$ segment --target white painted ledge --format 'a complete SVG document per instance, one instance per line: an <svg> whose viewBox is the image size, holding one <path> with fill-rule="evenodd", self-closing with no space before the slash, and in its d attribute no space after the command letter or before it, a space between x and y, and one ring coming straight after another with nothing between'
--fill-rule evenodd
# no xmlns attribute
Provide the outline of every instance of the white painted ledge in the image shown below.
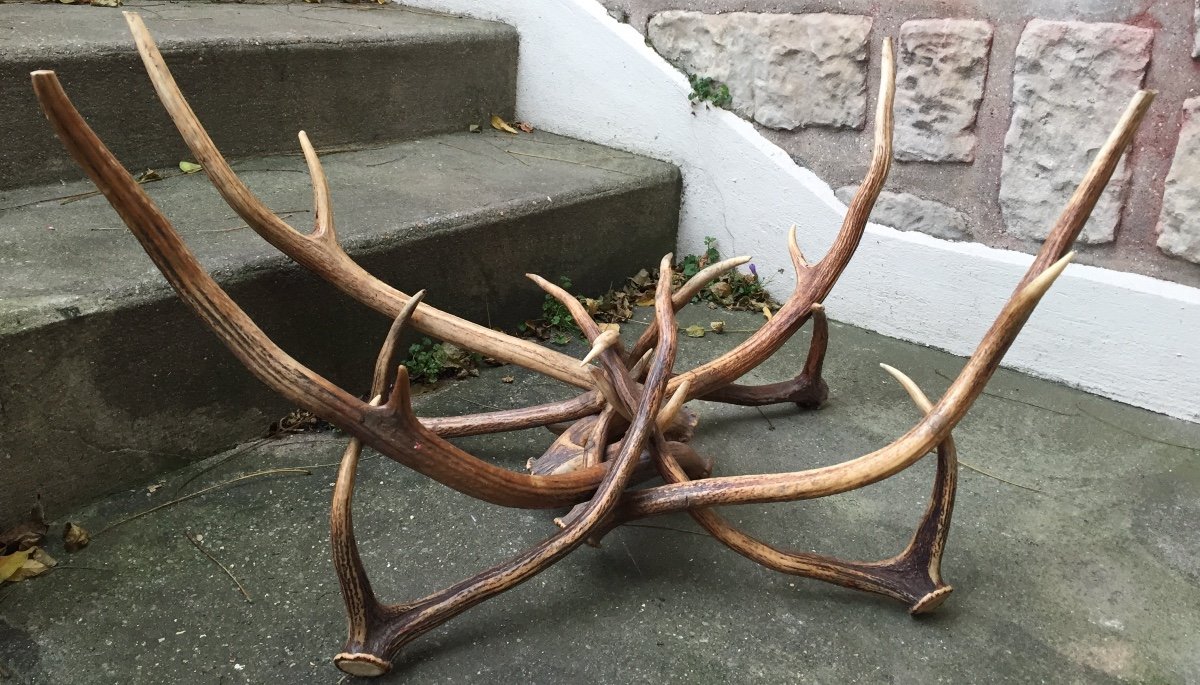
<svg viewBox="0 0 1200 685"><path fill-rule="evenodd" d="M751 124L726 111L691 106L687 80L647 46L637 30L613 20L595 0L403 0L405 5L504 22L517 28L521 35L518 87L518 117L542 129L670 161L680 167L685 181L678 250L700 252L704 236L716 236L724 254L753 254L760 275L774 275L769 286L776 296L786 297L793 281L786 249L786 228L797 223L801 246L812 260L831 246L844 209L828 185L760 135ZM1131 274L1073 264L1059 279L1006 357L1005 365L1179 418L1200 422L1200 290ZM1029 264L1031 256L871 225L853 261L826 304L835 319L959 354L969 354Z"/></svg>

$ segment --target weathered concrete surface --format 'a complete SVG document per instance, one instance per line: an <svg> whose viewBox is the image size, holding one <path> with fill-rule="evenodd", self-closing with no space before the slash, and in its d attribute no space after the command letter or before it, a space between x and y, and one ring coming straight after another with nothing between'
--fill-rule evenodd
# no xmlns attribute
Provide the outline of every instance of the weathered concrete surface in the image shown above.
<svg viewBox="0 0 1200 685"><path fill-rule="evenodd" d="M952 19L929 19L905 22L901 27L898 54L894 142L895 158L903 161L974 162L976 144L975 123L987 73L992 34L991 26L983 21Z"/></svg>
<svg viewBox="0 0 1200 685"><path fill-rule="evenodd" d="M1166 180L1163 202L1158 228L1159 234L1158 245L1164 252L1200 264L1200 98L1193 98L1185 101L1183 109L1183 121L1171 169Z"/></svg>
<svg viewBox="0 0 1200 685"><path fill-rule="evenodd" d="M9 494L43 492L52 508L71 506L138 481L140 474L175 467L260 434L288 408L246 372L174 295L101 196L62 205L50 199L91 189L82 182L0 194L0 206L32 205L0 212L0 455L5 494L0 499L0 522L26 509ZM675 245L680 189L677 169L663 163L539 132L515 136L489 131L442 136L420 141L324 156L340 239L367 270L407 292L428 288L427 302L478 322L508 327L539 312L543 294L523 277L527 271L572 278L583 292L603 292L616 280L655 263ZM352 387L365 381L387 321L294 266L239 222L200 173L145 185L203 262L284 349L335 381ZM234 164L251 188L297 227L310 226L311 193L300 155L249 160Z"/></svg>
<svg viewBox="0 0 1200 685"><path fill-rule="evenodd" d="M466 130L470 124L485 123L491 112L511 117L515 104L517 33L510 26L388 7L302 4L283 6L216 4L193 2L128 2L128 9L142 12L185 95L218 145L229 156L297 151L296 131L306 130L318 146L414 139L432 134ZM176 164L191 157L152 91L120 11L54 4L0 4L0 138L6 147L0 158L0 189L82 177L43 118L29 83L30 70L55 69L69 94L91 125L129 169Z"/></svg>
<svg viewBox="0 0 1200 685"><path fill-rule="evenodd" d="M761 569L699 534L687 517L675 516L615 531L600 549L584 548L516 590L484 603L412 643L384 682L630 683L892 682L899 683L1191 683L1200 679L1200 539L1194 520L1200 515L1200 429L1002 370L956 435L963 462L992 476L964 467L943 572L957 590L935 614L915 621L897 603ZM101 535L87 550L62 560L76 567L0 590L0 661L18 683L340 683L341 674L329 662L345 637L340 598L327 554L327 505L342 440L310 434L235 456L184 485L204 464L169 475L153 494L138 488L63 516L98 530L111 521L258 468L325 464L310 475L256 479L152 514ZM827 369L833 400L818 413L702 405L698 449L716 456L719 474L804 469L864 453L900 435L918 416L905 395L876 365L881 361L897 365L937 397L963 362L958 358L835 324ZM555 512L513 511L473 502L377 456L362 463L354 520L376 591L391 601L403 601L459 580L552 534ZM724 509L735 522L778 544L860 558L887 557L905 544L928 494L933 465L927 460L890 480L852 494L811 502ZM503 367L419 400L418 412L430 415L524 405L570 394L567 388ZM474 453L515 470L549 441L544 430L462 441ZM685 340L681 367L706 359L746 336L732 333ZM788 377L803 362L804 344L799 340L752 378L758 382ZM757 327L762 318L692 307L682 316L682 325L724 318L730 330ZM255 603L247 605L226 576L186 541L188 529L244 583Z"/></svg>
<svg viewBox="0 0 1200 685"><path fill-rule="evenodd" d="M947 240L968 240L969 225L967 217L954 208L942 203L918 197L912 194L883 191L879 196L872 211L870 221L906 231L918 231ZM840 188L835 191L836 196L845 204L849 203L860 186L853 185Z"/></svg>
<svg viewBox="0 0 1200 685"><path fill-rule="evenodd" d="M1004 161L1000 178L1000 204L1008 232L1021 238L1043 240L1131 97L1142 85L1154 34L1152 30L1120 24L1034 21L1027 25L1017 49L1013 89L1013 116L1005 138ZM1081 234L1083 243L1106 243L1114 240L1129 176L1127 166L1121 162Z"/></svg>
<svg viewBox="0 0 1200 685"><path fill-rule="evenodd" d="M689 73L714 78L729 86L735 110L767 127L789 130L807 126L862 127L866 114L866 90L867 40L871 25L870 17L838 14L765 14L741 12L719 15L667 10L651 18L647 33L654 46L664 57Z"/></svg>

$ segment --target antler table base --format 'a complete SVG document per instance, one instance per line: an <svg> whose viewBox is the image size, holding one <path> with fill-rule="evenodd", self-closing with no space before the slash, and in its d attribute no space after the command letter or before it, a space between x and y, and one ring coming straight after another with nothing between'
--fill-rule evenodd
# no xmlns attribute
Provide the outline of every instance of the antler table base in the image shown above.
<svg viewBox="0 0 1200 685"><path fill-rule="evenodd" d="M829 336L822 302L854 254L890 167L894 70L891 41L884 41L873 158L829 253L813 265L802 256L793 228L787 242L796 274L796 288L775 316L736 348L690 371L674 372L678 339L674 313L713 279L749 260L741 257L709 266L672 293L672 256L662 258L654 301L654 322L628 350L613 333L603 332L573 295L535 275L533 281L567 307L593 348L583 361L454 317L376 280L345 253L336 238L328 186L315 150L302 131L299 138L314 185L315 229L306 235L293 229L264 206L230 168L189 107L138 14L125 13L137 46L160 100L223 199L264 239L350 296L395 320L378 357L369 402L364 402L296 361L273 343L202 268L167 219L85 123L50 70L32 73L35 94L65 147L109 201L180 296L254 375L293 403L331 422L351 436L340 466L330 515L333 557L347 611L350 635L334 662L345 672L368 677L387 673L403 645L462 612L533 577L585 543L598 544L607 532L627 521L683 510L728 548L771 569L891 597L918 614L936 609L953 590L941 579L940 564L954 504L957 466L952 430L972 406L1038 302L1071 259L1070 250L1151 101L1152 93L1139 91L1104 145L1024 276L961 372L936 404L899 371L883 366L907 391L923 415L907 433L874 452L830 466L789 473L710 477L712 462L689 447L697 419L683 404L694 398L752 406L791 402L806 410L820 406L828 392L820 373ZM351 518L355 476L363 444L461 493L508 508L574 508L556 521L560 529L537 546L450 587L405 604L385 604L375 596L358 552ZM894 557L878 561L852 561L780 549L730 526L712 507L820 498L857 489L895 475L935 449L938 461L931 499L908 546ZM407 327L583 389L575 399L516 410L443 418L417 418L410 407L408 371L393 364L399 333ZM454 446L445 438L559 424L572 421L526 474L502 469ZM811 319L814 329L807 362L795 379L764 386L739 386L733 382L765 361ZM630 486L657 477L663 484L634 491Z"/></svg>

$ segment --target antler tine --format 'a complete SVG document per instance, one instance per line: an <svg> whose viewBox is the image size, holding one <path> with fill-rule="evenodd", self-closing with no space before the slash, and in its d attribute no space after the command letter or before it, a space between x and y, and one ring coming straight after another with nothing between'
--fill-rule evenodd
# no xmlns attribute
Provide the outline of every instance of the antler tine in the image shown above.
<svg viewBox="0 0 1200 685"><path fill-rule="evenodd" d="M605 350L619 343L620 338L618 330L608 329L601 332L595 339L590 350L580 362L581 365L586 365L598 356Z"/></svg>
<svg viewBox="0 0 1200 685"><path fill-rule="evenodd" d="M697 295L706 285L732 270L751 261L751 256L739 256L714 263L702 269L680 287L672 296L672 306L675 311L679 311ZM639 358L654 345L658 334L657 324L653 324L645 329L629 353L629 359L633 360ZM638 374L632 374L636 378Z"/></svg>
<svg viewBox="0 0 1200 685"><path fill-rule="evenodd" d="M1144 116L1153 102L1156 91L1140 90L1135 94L1103 145L1093 159L1085 175L1052 228L1021 283L1026 284L1068 252L1086 223L1125 151L1129 146Z"/></svg>
<svg viewBox="0 0 1200 685"><path fill-rule="evenodd" d="M298 362L272 342L221 288L203 268L163 214L91 130L66 95L53 71L36 71L31 76L37 98L63 144L112 205L173 288L250 372L283 397L322 417L391 458L465 494L503 506L549 508L576 503L590 494L606 473L607 465L552 477L533 476L505 470L462 451L422 426L405 402L405 411L367 405ZM395 381L407 393L406 376Z"/></svg>
<svg viewBox="0 0 1200 685"><path fill-rule="evenodd" d="M946 438L980 394L1004 354L1039 301L1073 256L1069 254L1029 284L1019 289L1005 306L971 358L939 402L907 433L890 444L869 454L834 465L792 473L714 478L702 481L668 485L630 493L617 512L621 521L686 509L718 505L778 502L823 497L844 492L877 482L906 468Z"/></svg>
<svg viewBox="0 0 1200 685"><path fill-rule="evenodd" d="M797 228L796 224L792 224L789 229L788 234L788 248L790 257L796 274L797 282L798 287L802 278L809 265L798 244L797 237Z"/></svg>
<svg viewBox="0 0 1200 685"><path fill-rule="evenodd" d="M674 360L677 340L673 310L670 306L669 264L668 278L660 282L656 291L656 318L664 331L662 343L656 349L645 388L619 453L591 500L555 535L511 560L497 565L453 586L410 604L386 608L387 617L375 633L362 640L347 644L346 650L334 659L339 668L354 674L379 675L390 669L392 657L408 642L471 607L518 585L556 562L583 543L606 519L618 501L637 465L638 459L655 427L654 415L664 396ZM603 357L612 360L615 350L608 349ZM601 413L601 421L612 416L614 412L606 411Z"/></svg>
<svg viewBox="0 0 1200 685"><path fill-rule="evenodd" d="M356 300L393 318L408 299L407 295L374 277L351 259L336 242L328 201L324 203L327 230L318 229L308 236L298 232L268 209L234 172L203 127L180 90L147 28L138 13L125 12L125 17L149 77L161 102L189 148L205 169L211 182L229 206L257 233L279 250ZM590 387L590 379L570 357L527 341L469 322L423 304L413 315L413 325L423 333L538 372L582 388ZM315 155L306 150L306 158L314 178L314 192L320 194L323 176L318 163L314 166ZM317 201L318 222L322 217L322 203ZM535 417L525 425L538 425Z"/></svg>
<svg viewBox="0 0 1200 685"><path fill-rule="evenodd" d="M787 574L808 577L842 586L884 595L907 603L911 614L925 613L938 607L953 590L940 579L940 561L950 522L956 485L957 459L953 439L948 436L938 446L938 467L931 499L910 542L899 555L880 562L849 561L807 552L794 552L775 547L736 528L711 508L692 508L687 512L716 539L734 551L767 568ZM654 455L664 480L676 484L689 482L688 476L666 448L661 433L655 436L656 448ZM887 365L883 365L905 388L924 412L933 406L911 379ZM605 521L605 527L594 534L594 538L603 537L618 521Z"/></svg>
<svg viewBox="0 0 1200 685"><path fill-rule="evenodd" d="M353 526L352 505L357 470L363 441L352 436L343 454L333 492L330 515L330 526L332 559L347 610L348 644L366 640L372 625L382 618L385 610L373 591L359 552ZM417 306L424 297L425 291L419 291L409 300L389 329L376 360L371 390L372 406L378 405L386 388L389 371L394 359L400 334ZM355 667L365 676L381 666L378 662L355 662ZM407 377L397 380L407 386Z"/></svg>
<svg viewBox="0 0 1200 685"><path fill-rule="evenodd" d="M827 254L814 265L802 264L794 292L770 321L736 347L722 355L673 379L672 391L686 378L692 382L691 396L702 397L731 383L775 353L809 318L813 304L824 301L853 255L860 241L872 210L890 170L892 157L892 137L894 125L892 113L895 90L895 72L892 40L885 37L881 53L880 87L876 111L874 148L868 172L850 204L837 237ZM794 263L804 262L802 255L797 262L798 247L793 251L789 245Z"/></svg>
<svg viewBox="0 0 1200 685"><path fill-rule="evenodd" d="M332 248L338 245L333 217L332 206L327 178L320 160L305 131L299 131L298 137L306 162L312 183L314 200L314 229L310 236L313 240L321 240Z"/></svg>
<svg viewBox="0 0 1200 685"><path fill-rule="evenodd" d="M761 406L787 402L792 402L804 409L818 409L828 397L828 386L820 375L829 340L828 320L822 304L814 303L810 309L813 326L808 355L800 373L792 379L768 384L748 386L731 383L705 394L703 400L747 406Z"/></svg>
<svg viewBox="0 0 1200 685"><path fill-rule="evenodd" d="M423 300L427 291L421 290L414 294L404 306L393 322L386 336L375 364L370 395L373 398L380 396L386 391L388 376L395 363L395 358L398 351L397 346L400 334L415 310Z"/></svg>

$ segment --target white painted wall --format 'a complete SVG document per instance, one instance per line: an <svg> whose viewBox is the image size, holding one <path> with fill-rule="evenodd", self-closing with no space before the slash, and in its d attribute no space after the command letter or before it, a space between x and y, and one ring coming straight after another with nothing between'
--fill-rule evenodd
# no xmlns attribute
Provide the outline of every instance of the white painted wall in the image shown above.
<svg viewBox="0 0 1200 685"><path fill-rule="evenodd" d="M773 274L769 287L780 299L789 293L793 279L786 249L786 229L795 222L805 255L815 261L833 241L844 209L827 184L757 133L753 126L727 111L692 107L686 79L652 50L634 28L617 22L595 0L402 0L406 5L499 21L515 26L521 34L517 116L538 128L674 162L683 171L684 187L679 243L681 253L700 252L704 236L716 236L724 254L752 254L761 275ZM1073 264L1055 285L1006 357L1006 365L1165 414L1200 422L1200 290L1143 276ZM834 319L964 355L970 353L1032 259L1029 255L938 239L871 224L854 259L826 304Z"/></svg>

